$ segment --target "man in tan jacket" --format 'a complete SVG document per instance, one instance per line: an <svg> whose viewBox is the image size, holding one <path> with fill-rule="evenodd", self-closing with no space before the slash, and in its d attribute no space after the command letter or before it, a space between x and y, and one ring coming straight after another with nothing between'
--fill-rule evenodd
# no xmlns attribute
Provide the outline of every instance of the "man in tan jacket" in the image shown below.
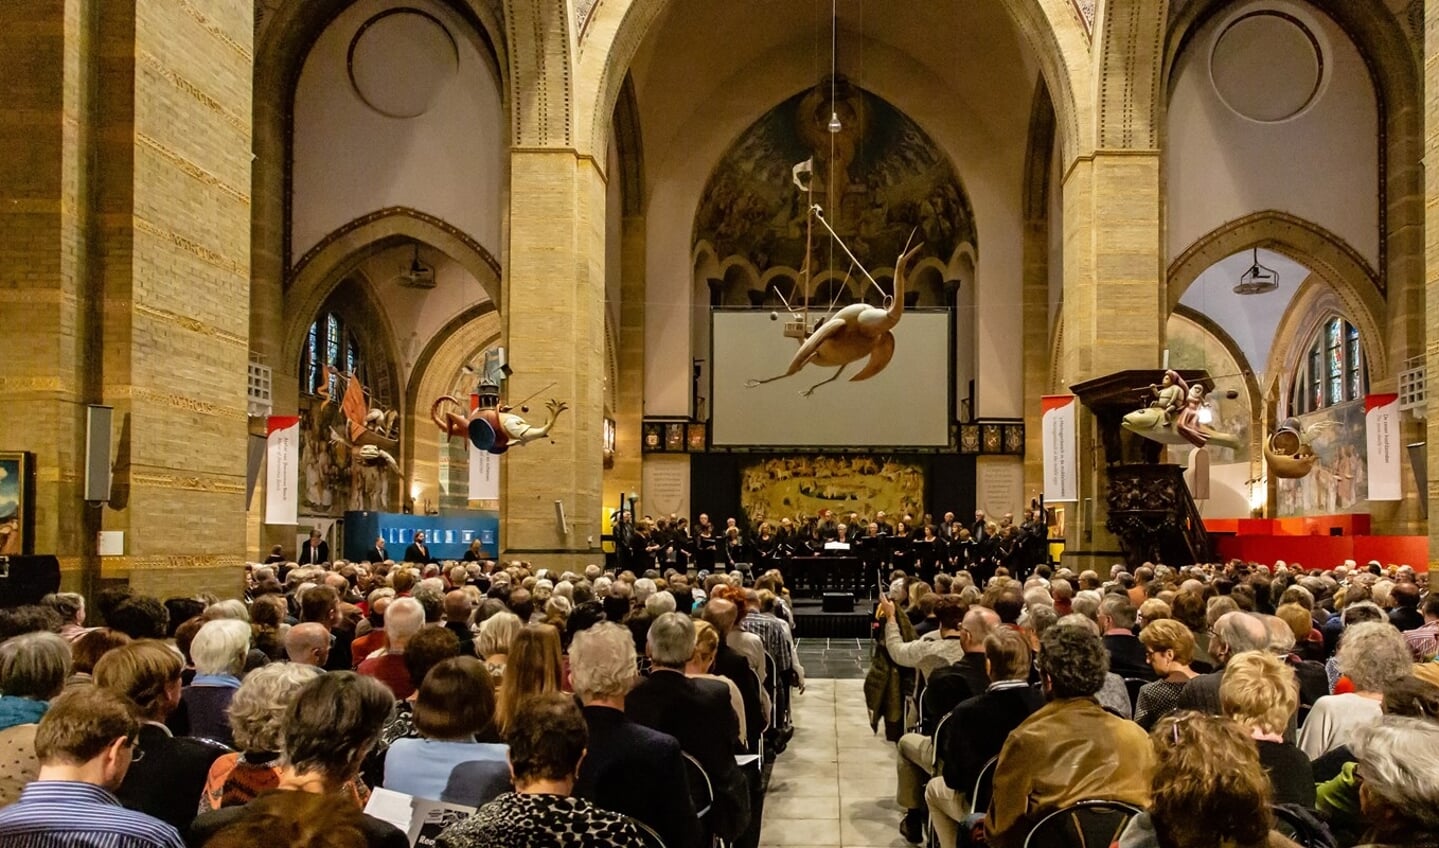
<svg viewBox="0 0 1439 848"><path fill-rule="evenodd" d="M1020 848L1031 828L1047 814L1082 800L1100 799L1126 802L1143 808L1148 805L1153 756L1148 737L1138 725L1104 711L1094 697L1104 684L1109 658L1092 624L1063 622L1047 629L1041 640L1039 668L1048 702L1011 733L1001 751L995 775L993 795L985 821L989 843L997 848Z"/></svg>

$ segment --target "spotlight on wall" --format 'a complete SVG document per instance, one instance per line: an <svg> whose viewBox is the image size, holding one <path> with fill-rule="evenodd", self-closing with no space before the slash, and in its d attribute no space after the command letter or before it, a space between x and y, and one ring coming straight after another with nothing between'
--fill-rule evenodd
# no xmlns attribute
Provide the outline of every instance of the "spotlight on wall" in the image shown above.
<svg viewBox="0 0 1439 848"><path fill-rule="evenodd" d="M613 466L616 441L616 425L613 419L606 416L603 420L603 453L604 467L608 468Z"/></svg>
<svg viewBox="0 0 1439 848"><path fill-rule="evenodd" d="M832 111L831 117L827 126L829 132L833 134L837 134L842 131L843 125L836 111Z"/></svg>

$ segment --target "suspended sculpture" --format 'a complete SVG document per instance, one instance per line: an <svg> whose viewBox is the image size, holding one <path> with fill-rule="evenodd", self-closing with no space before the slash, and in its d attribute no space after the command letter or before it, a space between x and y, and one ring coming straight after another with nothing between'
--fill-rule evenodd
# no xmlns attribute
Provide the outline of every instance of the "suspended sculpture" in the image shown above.
<svg viewBox="0 0 1439 848"><path fill-rule="evenodd" d="M510 446L521 445L546 437L550 433L560 414L568 408L567 404L557 399L551 399L545 403L550 415L542 425L533 425L521 416L510 411L515 407L499 403L499 370L487 368L478 387L478 407L467 416L443 409L447 404L463 409L461 402L452 396L447 395L437 398L431 405L431 419L447 439L457 436L467 437L476 448L496 455L505 453ZM521 405L520 412L528 413L528 407Z"/></svg>
<svg viewBox="0 0 1439 848"><path fill-rule="evenodd" d="M1297 479L1306 477L1313 469L1319 458L1310 444L1324 431L1336 425L1332 420L1321 421L1306 427L1302 426L1296 417L1284 419L1272 435L1265 440L1263 450L1270 474L1278 478Z"/></svg>
<svg viewBox="0 0 1439 848"><path fill-rule="evenodd" d="M892 331L903 316L906 289L905 276L908 263L923 249L923 243L911 250L907 243L896 263L893 296L887 295L880 289L885 305L879 308L862 302L848 305L812 326L808 318L809 303L807 290L812 274L811 267L813 222L818 220L833 240L877 289L877 283L827 221L820 206L810 203L807 221L806 253L800 279L805 298L803 313L794 312L785 301L793 319L785 324L785 335L803 340L786 371L773 377L746 380L746 386L751 388L795 375L807 365L838 368L832 376L802 391L807 398L819 387L838 379L850 364L868 357L867 363L849 382L866 380L881 372L890 362L895 350L895 338ZM791 170L795 186L813 196L813 159L798 164Z"/></svg>
<svg viewBox="0 0 1439 848"><path fill-rule="evenodd" d="M328 390L322 393L321 418L330 421L328 437L337 450L336 457L341 467L348 466L350 481L349 508L360 510L383 509L387 506L392 480L387 475L401 476L401 470L395 458L398 448L398 411L370 407L365 400L366 392L356 376L331 367L326 369L326 388L331 375L338 375L347 381L337 417Z"/></svg>
<svg viewBox="0 0 1439 848"><path fill-rule="evenodd" d="M1162 384L1150 386L1145 390L1155 398L1148 406L1125 415L1122 421L1123 428L1152 441L1174 445L1189 444L1201 448L1211 444L1238 450L1242 446L1238 437L1215 430L1207 424L1200 421L1199 412L1206 402L1207 388L1201 383L1190 386L1175 370L1166 370Z"/></svg>

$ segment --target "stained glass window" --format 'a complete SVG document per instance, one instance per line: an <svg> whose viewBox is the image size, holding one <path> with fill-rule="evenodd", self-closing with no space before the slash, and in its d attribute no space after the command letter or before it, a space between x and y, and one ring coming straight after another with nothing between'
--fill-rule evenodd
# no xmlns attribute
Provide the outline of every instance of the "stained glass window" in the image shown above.
<svg viewBox="0 0 1439 848"><path fill-rule="evenodd" d="M325 366L331 366L342 372L358 376L363 384L367 385L362 350L355 334L349 330L339 316L332 312L323 314L309 327L303 352L300 371L302 382L301 391L306 394L314 394L324 388ZM335 397L344 385L339 376L331 375L328 380L328 391Z"/></svg>
<svg viewBox="0 0 1439 848"><path fill-rule="evenodd" d="M1290 414L1305 414L1331 405L1361 399L1367 390L1367 376L1358 331L1354 326L1341 318L1335 317L1323 323L1316 333L1305 358L1295 372L1291 400Z"/></svg>

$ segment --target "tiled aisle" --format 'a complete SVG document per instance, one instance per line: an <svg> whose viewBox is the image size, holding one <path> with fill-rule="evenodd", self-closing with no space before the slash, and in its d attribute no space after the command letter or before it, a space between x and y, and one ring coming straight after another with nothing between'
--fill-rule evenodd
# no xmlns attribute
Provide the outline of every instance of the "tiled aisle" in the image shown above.
<svg viewBox="0 0 1439 848"><path fill-rule="evenodd" d="M766 798L761 846L891 846L905 848L909 845L898 834L899 809L894 800L895 783L894 746L884 742L882 735L871 734L867 721L861 679L811 679L804 694L795 696L792 710L796 735L775 764Z"/></svg>

